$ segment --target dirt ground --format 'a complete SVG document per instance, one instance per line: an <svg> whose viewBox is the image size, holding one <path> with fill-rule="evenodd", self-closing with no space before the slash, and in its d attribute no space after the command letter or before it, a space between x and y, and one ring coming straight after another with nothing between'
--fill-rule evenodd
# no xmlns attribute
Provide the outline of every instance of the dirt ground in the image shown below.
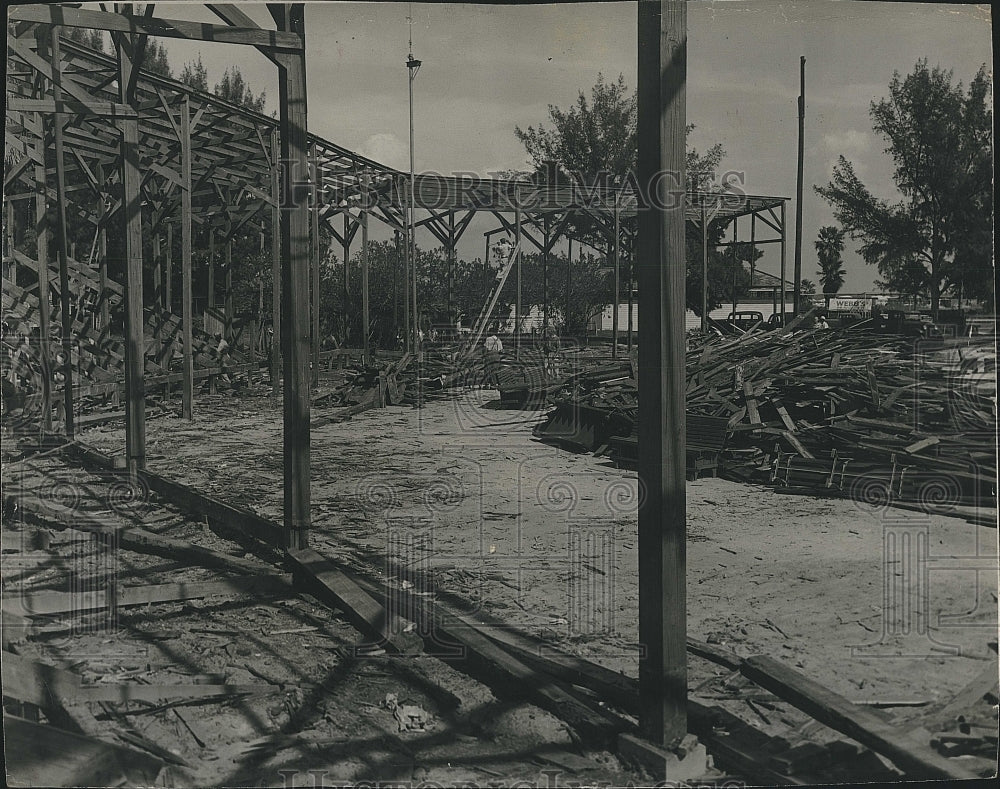
<svg viewBox="0 0 1000 789"><path fill-rule="evenodd" d="M579 654L634 676L638 673L637 624L636 475L589 454L574 454L531 437L540 412L500 410L495 390L470 390L420 408L396 407L365 412L344 423L324 423L334 409L314 409L312 439L313 545L322 552L362 556L377 563L384 557L433 572L437 588L468 600L468 611L481 610L509 626L551 639ZM857 702L926 702L949 698L996 656L997 576L996 530L953 518L868 506L848 500L779 495L768 488L704 477L688 484L688 631L692 637L727 646L743 655L766 653L783 660L829 688ZM278 403L265 395L203 397L193 423L168 415L147 424L149 467L279 521L281 512L281 415ZM87 430L80 439L108 452L121 451L124 438L120 425Z"/></svg>

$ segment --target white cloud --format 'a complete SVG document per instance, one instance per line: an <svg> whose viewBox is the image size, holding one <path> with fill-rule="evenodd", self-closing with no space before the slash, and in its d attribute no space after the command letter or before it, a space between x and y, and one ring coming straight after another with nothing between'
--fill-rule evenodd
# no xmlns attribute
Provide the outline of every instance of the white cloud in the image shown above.
<svg viewBox="0 0 1000 789"><path fill-rule="evenodd" d="M369 136L359 150L360 154L390 167L403 170L409 167L408 146L394 134L390 133L379 133Z"/></svg>
<svg viewBox="0 0 1000 789"><path fill-rule="evenodd" d="M852 154L865 153L871 150L873 141L872 135L868 132L849 129L843 132L831 132L824 135L821 141L827 150L838 155L842 154L848 157Z"/></svg>

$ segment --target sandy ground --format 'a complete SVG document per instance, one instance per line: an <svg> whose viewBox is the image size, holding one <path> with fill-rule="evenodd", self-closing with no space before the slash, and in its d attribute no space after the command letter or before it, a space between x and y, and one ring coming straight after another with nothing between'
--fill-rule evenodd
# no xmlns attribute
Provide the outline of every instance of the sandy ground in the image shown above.
<svg viewBox="0 0 1000 789"><path fill-rule="evenodd" d="M469 390L452 399L365 412L346 422L319 424L335 410L315 409L312 436L313 545L322 552L384 557L433 572L436 586L510 626L544 636L587 657L636 676L638 591L636 536L637 476L589 454L574 454L535 440L530 432L540 413L499 410L495 390ZM743 655L765 653L781 659L831 689L855 701L931 701L949 698L997 655L987 644L997 638L997 531L958 519L862 505L848 500L779 495L766 488L705 477L687 485L688 635L728 646ZM193 423L169 416L148 421L149 467L280 521L281 508L281 413L268 396L203 397ZM80 438L106 451L121 451L124 439L120 425L87 430Z"/></svg>

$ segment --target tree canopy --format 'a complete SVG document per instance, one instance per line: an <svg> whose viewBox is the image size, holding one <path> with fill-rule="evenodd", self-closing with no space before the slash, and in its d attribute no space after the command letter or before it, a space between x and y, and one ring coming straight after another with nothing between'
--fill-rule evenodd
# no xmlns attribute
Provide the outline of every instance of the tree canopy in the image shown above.
<svg viewBox="0 0 1000 789"><path fill-rule="evenodd" d="M992 113L987 103L990 85L984 64L964 91L962 84L952 85L952 72L930 66L923 58L904 79L897 71L889 85L889 96L869 105L873 130L886 140L885 152L893 158L895 187L902 199L894 202L874 196L860 180L851 162L841 155L828 185L813 188L834 207L834 215L854 240L862 242L858 251L868 264L877 265L884 286L908 294L928 294L936 317L941 294L948 291L992 299Z"/></svg>
<svg viewBox="0 0 1000 789"><path fill-rule="evenodd" d="M818 271L820 284L823 292L828 298L827 302L829 306L829 297L839 292L843 285L846 273L843 263L842 256L844 245L845 231L835 226L822 226L819 231L815 244L819 267Z"/></svg>

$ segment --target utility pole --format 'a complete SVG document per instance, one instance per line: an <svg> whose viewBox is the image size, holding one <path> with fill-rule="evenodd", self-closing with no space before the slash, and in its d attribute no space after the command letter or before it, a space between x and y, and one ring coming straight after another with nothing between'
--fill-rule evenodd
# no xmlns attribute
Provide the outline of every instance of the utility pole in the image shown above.
<svg viewBox="0 0 1000 789"><path fill-rule="evenodd" d="M796 212L795 217L796 233L794 253L794 270L793 311L795 316L799 316L801 299L802 231L803 173L804 151L805 90L805 71L806 57L800 56L800 94L798 100L798 145L797 168L796 201Z"/></svg>
<svg viewBox="0 0 1000 789"><path fill-rule="evenodd" d="M413 308L412 313L412 338L414 350L418 350L418 328L419 324L417 302L417 272L415 242L415 186L414 163L414 120L413 83L422 61L414 59L412 52L412 10L409 19L410 32L409 43L409 50L407 62L409 89L409 200L407 226L407 246L410 251L412 299Z"/></svg>

